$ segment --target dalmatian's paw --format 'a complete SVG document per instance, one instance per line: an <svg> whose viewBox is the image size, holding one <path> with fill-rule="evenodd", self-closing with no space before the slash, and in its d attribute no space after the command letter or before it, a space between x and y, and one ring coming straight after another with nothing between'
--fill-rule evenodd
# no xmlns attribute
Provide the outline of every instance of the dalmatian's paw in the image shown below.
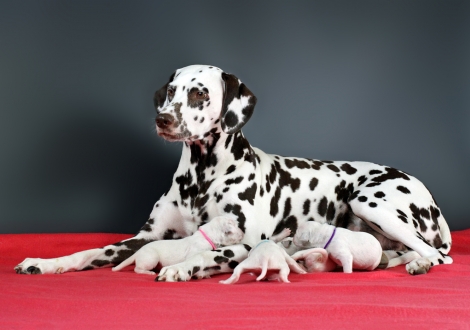
<svg viewBox="0 0 470 330"><path fill-rule="evenodd" d="M406 269L409 274L414 275L426 274L429 270L431 266L431 261L427 258L420 258L411 262L406 265Z"/></svg>
<svg viewBox="0 0 470 330"><path fill-rule="evenodd" d="M19 264L14 268L17 274L55 274L55 273L59 274L64 272L63 269L64 269L61 265L59 259L51 259L31 258L27 258Z"/></svg>
<svg viewBox="0 0 470 330"><path fill-rule="evenodd" d="M189 281L191 278L191 272L187 270L183 267L176 265L171 265L173 266L169 266L162 268L158 276L157 276L155 280L157 281L176 282L185 281Z"/></svg>

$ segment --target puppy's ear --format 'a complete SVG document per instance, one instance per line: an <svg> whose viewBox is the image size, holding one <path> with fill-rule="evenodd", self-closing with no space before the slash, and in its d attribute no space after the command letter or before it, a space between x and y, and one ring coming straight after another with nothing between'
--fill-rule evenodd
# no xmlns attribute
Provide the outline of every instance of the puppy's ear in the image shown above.
<svg viewBox="0 0 470 330"><path fill-rule="evenodd" d="M157 113L161 111L167 97L167 91L169 83L171 83L175 77L176 71L170 76L170 77L168 82L161 88L155 92L154 97L154 105L157 112Z"/></svg>
<svg viewBox="0 0 470 330"><path fill-rule="evenodd" d="M222 73L222 78L225 84L225 88L221 114L221 125L224 132L228 134L233 134L240 130L249 119L252 116L257 99L251 91L234 75L225 73Z"/></svg>

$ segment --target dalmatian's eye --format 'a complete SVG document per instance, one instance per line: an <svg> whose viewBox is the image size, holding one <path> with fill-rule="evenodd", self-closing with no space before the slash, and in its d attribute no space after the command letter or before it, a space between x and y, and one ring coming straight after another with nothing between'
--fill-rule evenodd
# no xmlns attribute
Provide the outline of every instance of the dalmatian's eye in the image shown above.
<svg viewBox="0 0 470 330"><path fill-rule="evenodd" d="M167 95L170 97L174 96L174 90L172 89L168 89L167 91Z"/></svg>
<svg viewBox="0 0 470 330"><path fill-rule="evenodd" d="M208 97L208 93L200 91L196 93L198 99L207 99Z"/></svg>

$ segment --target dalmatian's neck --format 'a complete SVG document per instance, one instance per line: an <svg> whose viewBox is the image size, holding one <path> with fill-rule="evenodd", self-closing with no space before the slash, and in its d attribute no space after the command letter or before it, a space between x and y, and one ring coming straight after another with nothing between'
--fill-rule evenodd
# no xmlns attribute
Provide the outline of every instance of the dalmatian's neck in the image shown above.
<svg viewBox="0 0 470 330"><path fill-rule="evenodd" d="M190 163L195 169L198 176L204 173L210 173L213 175L223 170L224 172L228 169L222 164L226 163L236 167L238 163L242 163L248 161L256 165L256 154L247 140L241 131L231 134L227 134L214 130L202 140L184 142L183 153L189 153Z"/></svg>

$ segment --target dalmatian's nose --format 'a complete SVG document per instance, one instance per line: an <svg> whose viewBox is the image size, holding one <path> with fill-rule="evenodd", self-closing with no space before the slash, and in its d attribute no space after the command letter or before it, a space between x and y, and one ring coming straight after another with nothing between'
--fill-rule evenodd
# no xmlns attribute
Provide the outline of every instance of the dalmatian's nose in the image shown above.
<svg viewBox="0 0 470 330"><path fill-rule="evenodd" d="M163 129L173 125L173 124L175 120L173 116L169 114L159 114L156 118L156 124L158 127Z"/></svg>

